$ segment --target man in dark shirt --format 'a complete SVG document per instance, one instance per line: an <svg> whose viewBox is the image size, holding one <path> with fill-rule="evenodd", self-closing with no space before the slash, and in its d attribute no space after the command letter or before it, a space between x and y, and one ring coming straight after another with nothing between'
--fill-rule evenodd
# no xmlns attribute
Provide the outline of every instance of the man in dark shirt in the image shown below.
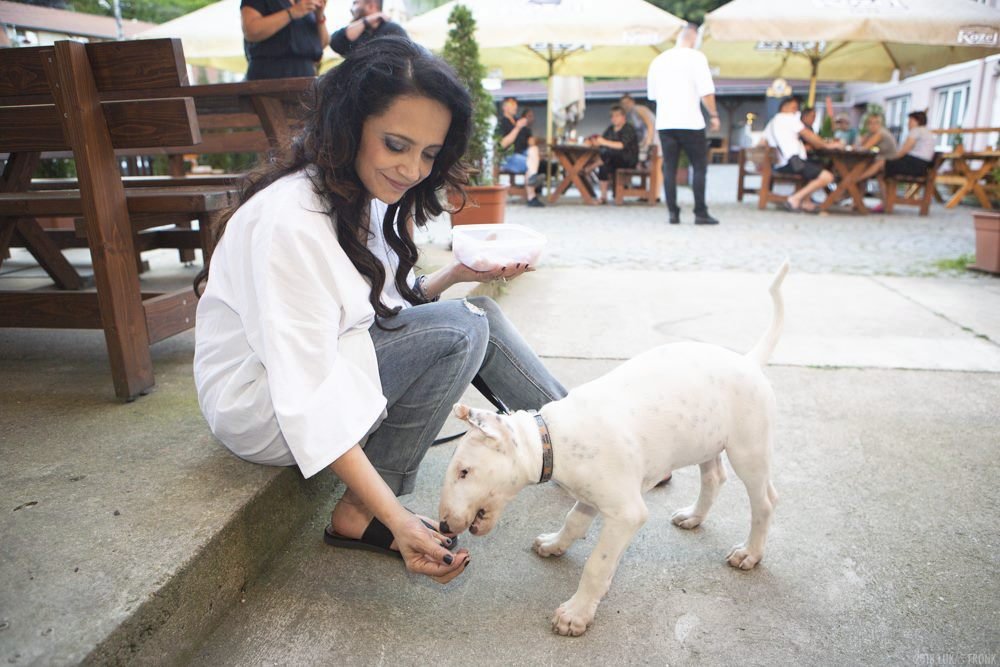
<svg viewBox="0 0 1000 667"><path fill-rule="evenodd" d="M497 132L501 151L506 153L500 167L502 171L520 174L525 174L525 188L528 207L543 207L544 205L536 192L536 188L540 183L539 167L540 163L540 151L528 125L529 119L524 116L517 118L518 102L514 97L507 97L502 103L501 108L502 112L498 121ZM511 148L514 152L508 152Z"/></svg>
<svg viewBox="0 0 1000 667"><path fill-rule="evenodd" d="M392 21L390 17L382 12L383 0L353 0L351 7L352 21L348 25L332 34L329 41L331 49L344 57L356 47L374 38L395 35L408 38L407 33L400 25Z"/></svg>
<svg viewBox="0 0 1000 667"><path fill-rule="evenodd" d="M248 63L247 80L310 76L316 76L316 66L329 39L324 11L326 0L241 0L241 21L244 38L244 48Z"/></svg>
<svg viewBox="0 0 1000 667"><path fill-rule="evenodd" d="M600 137L594 138L590 144L600 147L601 159L602 163L598 169L598 176L600 187L600 198L597 203L603 204L607 203L609 184L614 183L615 171L620 168L632 168L637 164L639 151L637 135L633 126L627 122L627 116L623 107L619 105L613 105L610 113L611 123Z"/></svg>

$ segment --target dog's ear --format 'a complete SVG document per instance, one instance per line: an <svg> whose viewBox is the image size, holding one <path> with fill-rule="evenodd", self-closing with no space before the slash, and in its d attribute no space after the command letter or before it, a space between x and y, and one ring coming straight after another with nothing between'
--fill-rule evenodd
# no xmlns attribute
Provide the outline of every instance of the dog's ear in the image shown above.
<svg viewBox="0 0 1000 667"><path fill-rule="evenodd" d="M453 407L453 415L457 418L464 421L469 421L470 408L460 403L456 403Z"/></svg>
<svg viewBox="0 0 1000 667"><path fill-rule="evenodd" d="M502 429L497 416L490 412L482 410L467 408L463 406L468 412L466 420L471 426L480 430L486 435L492 439L502 442Z"/></svg>

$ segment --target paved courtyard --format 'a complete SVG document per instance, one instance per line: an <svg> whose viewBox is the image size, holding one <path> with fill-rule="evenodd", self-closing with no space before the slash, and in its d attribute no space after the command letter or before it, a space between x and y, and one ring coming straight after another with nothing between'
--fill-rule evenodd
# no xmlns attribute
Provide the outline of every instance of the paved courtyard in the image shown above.
<svg viewBox="0 0 1000 667"><path fill-rule="evenodd" d="M341 485L326 473L304 482L296 471L249 465L228 454L210 435L197 405L191 373L194 338L192 330L153 345L156 390L129 405L114 401L101 331L0 330L0 582L0 662L7 664L391 664L572 665L996 664L1000 661L996 457L1000 407L1000 279L957 269L974 253L971 209L932 207L932 215L812 216L757 210L754 198L735 204L735 167L713 166L709 175L711 211L723 222L716 228L691 225L690 190L681 190L684 225L668 226L664 206L586 207L571 197L541 211L512 202L506 220L542 231L550 243L538 271L494 291L502 306L556 375L569 387L590 380L644 349L675 340L701 340L745 351L770 318L765 282L786 255L794 265L785 285L787 325L768 372L780 402L774 483L782 496L765 560L753 573L733 572L721 559L747 528L747 507L743 487L732 475L709 522L694 532L671 527L668 514L697 494L697 468L677 470L673 484L648 496L651 519L630 546L594 626L583 639L553 636L547 622L555 606L573 592L594 533L559 560L540 560L528 549L534 534L555 528L570 502L554 484L526 489L488 537L463 537L475 557L470 571L443 588L405 573L394 559L329 549L318 536ZM453 444L431 449L407 506L433 513ZM147 253L153 268L143 285L188 284L198 267L184 267L166 250ZM447 219L434 222L422 237L424 262L433 267L449 259ZM17 249L0 272L0 283L28 288L45 281ZM471 389L465 399L486 407Z"/></svg>
<svg viewBox="0 0 1000 667"><path fill-rule="evenodd" d="M942 268L939 263L951 263L974 254L974 233L970 208L962 207L951 210L935 203L928 217L918 217L916 208L900 207L891 215L858 216L839 211L824 215L789 214L774 207L758 211L756 196L748 195L743 203L736 203L736 165L714 165L709 169L707 197L712 214L723 222L717 227L693 226L693 199L690 188L679 188L682 211L682 225L668 226L665 204L649 207L633 201L621 206L587 206L573 194L544 209L529 208L511 198L505 221L530 226L546 235L549 242L544 262L547 267L585 267L608 266L657 270L739 270L762 271L778 266L784 257L791 256L797 272L911 276L951 274L974 278L974 274ZM430 237L437 243L448 238L449 229L446 219L430 224Z"/></svg>

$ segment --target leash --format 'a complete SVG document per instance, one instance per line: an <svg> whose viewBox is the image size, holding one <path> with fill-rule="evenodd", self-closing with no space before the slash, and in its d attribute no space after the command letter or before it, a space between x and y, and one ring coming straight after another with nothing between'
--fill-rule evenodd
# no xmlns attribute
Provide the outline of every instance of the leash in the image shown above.
<svg viewBox="0 0 1000 667"><path fill-rule="evenodd" d="M497 410L499 414L509 415L511 411L506 405L491 389L478 373L472 380L472 384ZM466 430L456 434L436 439L432 442L431 446L441 445L455 440L460 438L468 432Z"/></svg>

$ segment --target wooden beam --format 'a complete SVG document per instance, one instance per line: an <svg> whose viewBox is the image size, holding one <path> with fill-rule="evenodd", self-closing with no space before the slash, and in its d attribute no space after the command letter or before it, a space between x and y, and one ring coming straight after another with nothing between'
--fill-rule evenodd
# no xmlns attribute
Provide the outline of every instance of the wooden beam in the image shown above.
<svg viewBox="0 0 1000 667"><path fill-rule="evenodd" d="M118 166L84 45L64 40L55 44L55 58L46 61L46 73L62 118L64 131L74 149L80 182L83 213L88 222L88 235L94 269L94 276L116 394L120 399L131 400L150 389L154 383L148 337L141 299L129 218Z"/></svg>
<svg viewBox="0 0 1000 667"><path fill-rule="evenodd" d="M191 328L195 322L195 316L198 300L192 288L182 290L170 293L165 293L143 301L149 339L151 344Z"/></svg>

